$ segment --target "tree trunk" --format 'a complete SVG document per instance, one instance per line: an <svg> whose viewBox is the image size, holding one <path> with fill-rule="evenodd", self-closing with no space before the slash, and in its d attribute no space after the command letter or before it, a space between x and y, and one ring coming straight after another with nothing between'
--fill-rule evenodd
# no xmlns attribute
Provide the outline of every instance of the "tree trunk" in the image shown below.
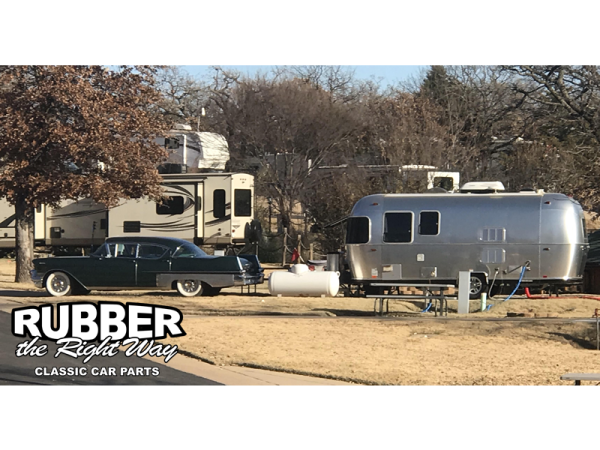
<svg viewBox="0 0 600 450"><path fill-rule="evenodd" d="M15 282L22 283L32 283L30 275L30 271L33 267L32 261L33 257L34 241L34 210L23 201L19 201L15 206L16 220L16 271Z"/></svg>

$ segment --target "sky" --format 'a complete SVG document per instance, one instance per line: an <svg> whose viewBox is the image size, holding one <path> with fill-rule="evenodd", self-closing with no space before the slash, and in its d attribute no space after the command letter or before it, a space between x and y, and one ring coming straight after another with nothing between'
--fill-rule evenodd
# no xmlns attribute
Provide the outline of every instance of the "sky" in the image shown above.
<svg viewBox="0 0 600 450"><path fill-rule="evenodd" d="M426 70L431 66L417 65L348 65L343 67L353 69L357 78L366 80L373 79L375 82L381 80L381 86L391 85L408 80L412 77L418 77L421 72ZM222 65L221 67L226 68L235 69L245 74L252 76L258 72L266 72L275 67L274 65ZM197 76L202 76L210 72L210 66L206 65L183 65L182 68L192 75Z"/></svg>

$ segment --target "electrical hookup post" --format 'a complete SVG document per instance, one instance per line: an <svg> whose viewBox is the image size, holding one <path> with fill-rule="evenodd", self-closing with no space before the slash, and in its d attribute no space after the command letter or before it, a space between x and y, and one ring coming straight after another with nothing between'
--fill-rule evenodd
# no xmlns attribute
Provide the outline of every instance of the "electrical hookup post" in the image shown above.
<svg viewBox="0 0 600 450"><path fill-rule="evenodd" d="M7 313L0 313L0 323L4 322L2 328L2 346L12 347L10 352L5 348L0 353L0 366L9 367L3 377L18 384L182 384L176 382L170 383L169 378L175 371L168 366L178 352L177 339L186 335L182 326L183 314L176 308L149 304L108 302L74 302L55 305L29 306L13 309L8 320ZM10 334L6 332L10 321Z"/></svg>

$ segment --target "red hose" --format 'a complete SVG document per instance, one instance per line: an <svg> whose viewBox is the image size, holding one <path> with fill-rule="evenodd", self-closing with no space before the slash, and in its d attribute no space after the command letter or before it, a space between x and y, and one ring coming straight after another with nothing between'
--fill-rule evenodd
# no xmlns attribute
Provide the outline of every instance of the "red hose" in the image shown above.
<svg viewBox="0 0 600 450"><path fill-rule="evenodd" d="M525 288L525 293L528 299L548 299L552 297L550 296L533 296L531 295L528 287ZM600 301L600 297L588 296L583 295L585 296L571 297L560 297L563 299L590 299L598 301Z"/></svg>
<svg viewBox="0 0 600 450"><path fill-rule="evenodd" d="M528 287L525 287L525 293L528 299L545 299L552 298L549 296L533 296L531 295Z"/></svg>

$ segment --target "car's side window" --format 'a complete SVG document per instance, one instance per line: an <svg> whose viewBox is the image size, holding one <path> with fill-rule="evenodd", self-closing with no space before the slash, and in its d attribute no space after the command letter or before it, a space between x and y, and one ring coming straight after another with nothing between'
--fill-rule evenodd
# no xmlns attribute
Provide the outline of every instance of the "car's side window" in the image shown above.
<svg viewBox="0 0 600 450"><path fill-rule="evenodd" d="M116 244L116 255L117 257L126 258L135 258L136 256L137 244L122 244L118 243L120 244Z"/></svg>
<svg viewBox="0 0 600 450"><path fill-rule="evenodd" d="M138 254L138 258L149 259L158 259L162 257L165 253L167 249L163 247L155 245L149 244L140 244Z"/></svg>

